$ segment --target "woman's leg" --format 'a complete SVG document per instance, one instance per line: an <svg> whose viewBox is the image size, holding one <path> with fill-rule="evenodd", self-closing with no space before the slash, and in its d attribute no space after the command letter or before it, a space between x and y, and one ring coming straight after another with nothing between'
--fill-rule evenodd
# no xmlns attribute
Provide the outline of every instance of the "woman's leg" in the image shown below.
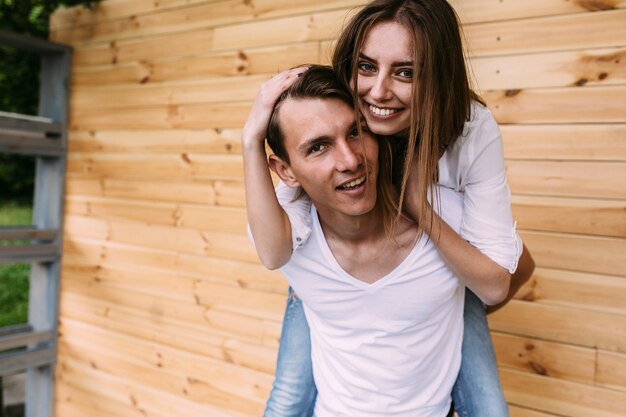
<svg viewBox="0 0 626 417"><path fill-rule="evenodd" d="M311 356L311 345L309 329L301 301L290 288L282 329L275 379L265 412L263 417L307 417L312 416L317 392L313 378Z"/></svg>
<svg viewBox="0 0 626 417"><path fill-rule="evenodd" d="M508 417L508 408L503 396L499 380L498 372L492 343L487 324L484 306L478 297L466 288L464 315L464 334L462 348L462 360L460 372L452 392L455 409L460 417Z"/></svg>

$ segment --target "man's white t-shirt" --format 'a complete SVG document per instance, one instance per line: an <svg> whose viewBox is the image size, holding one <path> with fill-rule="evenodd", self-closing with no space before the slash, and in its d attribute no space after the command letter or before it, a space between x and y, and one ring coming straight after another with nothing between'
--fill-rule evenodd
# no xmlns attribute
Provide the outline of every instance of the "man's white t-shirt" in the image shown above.
<svg viewBox="0 0 626 417"><path fill-rule="evenodd" d="M313 371L318 393L315 409L315 417L371 416L420 417L446 417L451 403L451 392L460 367L463 320L464 287L443 262L432 242L425 236L419 240L404 261L388 275L371 284L356 279L341 268L327 244L315 208L311 207L311 234L306 243L293 253L291 260L281 269L298 296L302 299L311 334ZM459 193L439 186L441 207L446 208L441 217L457 231L461 224L463 201Z"/></svg>

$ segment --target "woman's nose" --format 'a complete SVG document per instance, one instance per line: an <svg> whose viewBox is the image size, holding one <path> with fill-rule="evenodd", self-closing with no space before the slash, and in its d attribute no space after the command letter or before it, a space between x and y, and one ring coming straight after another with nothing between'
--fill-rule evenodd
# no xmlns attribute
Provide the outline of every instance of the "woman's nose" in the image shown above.
<svg viewBox="0 0 626 417"><path fill-rule="evenodd" d="M383 101L389 99L391 95L391 90L389 87L389 82L388 78L383 74L379 74L376 79L371 89L370 94L371 97L376 100Z"/></svg>

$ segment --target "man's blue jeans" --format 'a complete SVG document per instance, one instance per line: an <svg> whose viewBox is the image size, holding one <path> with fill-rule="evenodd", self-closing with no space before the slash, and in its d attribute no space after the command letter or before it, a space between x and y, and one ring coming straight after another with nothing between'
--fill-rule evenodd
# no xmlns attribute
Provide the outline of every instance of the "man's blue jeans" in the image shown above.
<svg viewBox="0 0 626 417"><path fill-rule="evenodd" d="M460 417L508 417L508 409L501 390L493 348L487 325L484 307L479 299L471 291L466 290L464 313L464 323L465 327L462 350L462 362L460 372L452 392L452 396L455 408ZM296 297L290 288L283 324L280 347L278 356L275 380L263 417L312 417L317 392L312 372L310 335L301 300Z"/></svg>

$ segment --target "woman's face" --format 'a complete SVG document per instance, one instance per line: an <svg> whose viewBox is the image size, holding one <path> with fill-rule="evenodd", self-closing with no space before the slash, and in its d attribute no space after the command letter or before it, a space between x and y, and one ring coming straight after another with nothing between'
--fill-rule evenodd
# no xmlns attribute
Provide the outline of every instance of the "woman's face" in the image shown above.
<svg viewBox="0 0 626 417"><path fill-rule="evenodd" d="M395 22L382 22L374 25L366 35L359 55L358 68L358 85L359 107L366 120L369 129L376 134L383 135L389 135L408 134L409 129L412 98L412 84L414 80L414 50L412 37L408 30L400 24Z"/></svg>

